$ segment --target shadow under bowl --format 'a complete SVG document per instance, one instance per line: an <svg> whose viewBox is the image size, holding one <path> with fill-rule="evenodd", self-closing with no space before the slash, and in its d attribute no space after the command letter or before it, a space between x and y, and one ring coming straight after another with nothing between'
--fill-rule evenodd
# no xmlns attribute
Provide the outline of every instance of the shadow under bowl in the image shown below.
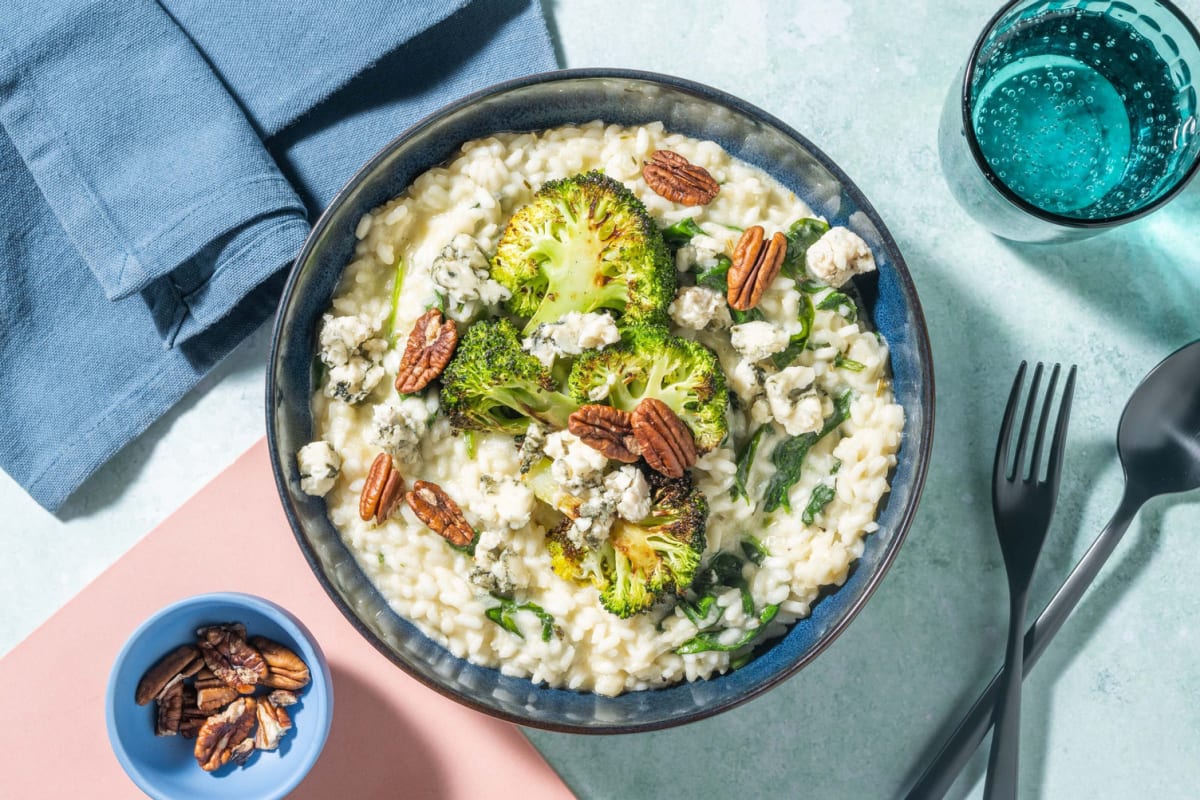
<svg viewBox="0 0 1200 800"><path fill-rule="evenodd" d="M628 70L589 69L551 72L501 84L455 102L413 127L383 149L352 178L317 222L289 277L276 321L267 384L267 426L271 459L281 500L302 551L331 598L360 633L394 663L428 686L477 710L520 724L564 732L613 733L659 729L707 717L759 695L808 664L834 640L860 610L893 561L916 512L932 443L934 404L933 366L927 330L916 291L898 248L883 223L861 192L828 157L780 120L726 93L678 78ZM324 500L301 492L295 453L313 437L310 400L317 329L355 245L354 229L362 215L405 190L418 175L450 158L463 142L503 131L530 131L597 120L629 126L661 121L669 131L716 142L733 156L767 171L835 225L846 225L865 239L875 253L878 271L855 280L873 327L889 341L895 394L906 415L906 428L891 486L878 515L879 530L867 538L864 552L843 586L821 599L812 612L745 667L713 679L609 697L550 688L460 660L393 611L359 567L328 518Z"/></svg>

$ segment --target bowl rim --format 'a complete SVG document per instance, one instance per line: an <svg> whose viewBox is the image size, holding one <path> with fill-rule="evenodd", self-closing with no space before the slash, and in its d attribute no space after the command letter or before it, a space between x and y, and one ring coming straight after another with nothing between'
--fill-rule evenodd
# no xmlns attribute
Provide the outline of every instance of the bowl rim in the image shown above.
<svg viewBox="0 0 1200 800"><path fill-rule="evenodd" d="M116 717L116 685L119 673L134 645L155 625L168 616L188 608L218 603L225 603L245 607L271 619L297 642L312 651L309 666L312 686L322 685L324 697L320 713L314 715L313 721L317 726L314 738L303 759L298 759L288 778L277 785L272 793L260 796L264 800L277 800L286 796L306 777L323 752L332 724L334 705L332 678L325 655L315 637L292 613L274 602L255 595L238 592L221 591L194 595L177 600L161 608L147 618L129 635L113 660L106 686L105 705L106 729L112 750L122 768L135 785L149 796L162 800L172 800L147 775L125 747L118 731Z"/></svg>
<svg viewBox="0 0 1200 800"><path fill-rule="evenodd" d="M910 273L897 244L876 210L845 172L818 147L782 120L735 96L705 84L657 72L617 68L577 68L541 72L493 84L447 104L413 124L382 147L352 175L322 211L290 269L274 319L267 371L265 412L269 455L279 497L295 539L317 580L347 621L381 654L413 678L447 698L492 717L525 726L561 733L608 734L636 733L667 729L707 718L746 703L787 680L825 651L857 616L885 576L896 557L919 508L933 445L935 400L934 369L926 320ZM883 247L892 256L893 268L903 295L911 301L910 310L915 323L915 344L927 373L919 388L922 411L920 426L924 434L913 464L911 501L895 526L895 536L858 598L810 651L747 691L666 720L586 726L513 714L490 706L421 674L390 649L356 616L325 575L314 550L300 532L303 527L295 511L274 442L279 438L275 422L276 367L280 357L285 312L293 300L301 267L324 236L336 209L396 148L427 127L483 99L536 84L581 79L619 79L666 86L734 110L758 122L771 126L807 150L837 181L877 229ZM537 690L544 686L530 683Z"/></svg>

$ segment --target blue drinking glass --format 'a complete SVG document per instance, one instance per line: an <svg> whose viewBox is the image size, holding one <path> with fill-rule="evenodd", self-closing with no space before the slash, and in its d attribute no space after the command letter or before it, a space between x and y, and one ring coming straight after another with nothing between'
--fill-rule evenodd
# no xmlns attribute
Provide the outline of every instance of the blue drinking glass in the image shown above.
<svg viewBox="0 0 1200 800"><path fill-rule="evenodd" d="M1152 212L1176 195L1200 168L1200 124L1195 77L1200 70L1200 33L1169 0L1012 0L993 17L977 41L944 106L939 133L939 150L944 174L957 201L978 222L1000 237L1026 242L1062 242L1085 238Z"/></svg>

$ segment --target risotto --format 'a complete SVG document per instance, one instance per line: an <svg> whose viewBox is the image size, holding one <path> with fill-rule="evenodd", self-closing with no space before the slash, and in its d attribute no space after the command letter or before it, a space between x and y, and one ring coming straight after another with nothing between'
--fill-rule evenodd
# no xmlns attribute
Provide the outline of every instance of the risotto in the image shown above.
<svg viewBox="0 0 1200 800"><path fill-rule="evenodd" d="M859 319L851 278L875 267L867 244L845 228L831 228L780 182L709 143L670 133L657 123L631 128L595 123L531 133L500 134L466 143L448 163L420 175L406 192L361 218L354 252L320 328L321 383L312 398L315 441L297 454L304 491L325 496L330 518L362 568L395 611L460 658L547 685L607 695L708 678L738 667L810 610L822 587L842 585L870 533L901 443L904 415L891 393L886 342ZM634 319L634 290L619 303L583 310L526 312L502 254L510 222L552 181L623 184L663 233L650 255L670 263L669 294L652 302L648 325ZM478 351L494 361L499 339L515 330L520 342L519 363L547 387L546 399L528 415L494 412L491 430L450 384L468 372L459 361ZM645 388L619 370L578 378L581 364L598 369L636 357L639 346L647 352L689 354L713 374L687 391L704 391L705 417L691 400L650 420L647 399L621 410L622 399ZM638 580L638 553L625 557L604 537L661 523L669 504L690 509L667 532L690 545L633 599L621 586ZM690 206L647 180L646 165L664 151L699 169L716 196ZM419 338L431 350L448 327L456 331L458 350L442 378L402 395L393 382L415 369L406 353ZM601 406L624 426L608 451L552 414ZM786 259L749 310L730 307L739 268L754 278L786 237ZM420 504L446 497L464 524L431 521ZM379 503L378 489L393 472L410 492L407 502ZM758 263L745 252L756 225L763 240ZM663 429L687 447L658 449ZM677 178L694 174L669 164ZM601 238L626 234L603 228Z"/></svg>

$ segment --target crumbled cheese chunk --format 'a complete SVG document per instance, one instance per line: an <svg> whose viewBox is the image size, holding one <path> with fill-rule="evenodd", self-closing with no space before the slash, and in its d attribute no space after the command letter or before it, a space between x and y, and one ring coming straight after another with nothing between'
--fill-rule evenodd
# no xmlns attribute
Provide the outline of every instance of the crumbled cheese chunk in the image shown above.
<svg viewBox="0 0 1200 800"><path fill-rule="evenodd" d="M725 248L721 241L703 234L697 234L687 244L679 248L676 252L676 269L680 272L686 272L698 267L703 269L715 266L719 257L723 252Z"/></svg>
<svg viewBox="0 0 1200 800"><path fill-rule="evenodd" d="M475 239L468 234L460 233L449 242L435 259L430 271L432 281L447 297L446 315L459 321L467 321L473 318L483 306L495 306L512 296L509 290L490 278L490 272L487 257Z"/></svg>
<svg viewBox="0 0 1200 800"><path fill-rule="evenodd" d="M544 451L553 461L550 473L564 490L575 493L582 489L600 485L609 460L599 451L586 444L573 434L565 430L549 434L545 439Z"/></svg>
<svg viewBox="0 0 1200 800"><path fill-rule="evenodd" d="M423 399L415 395L401 399L393 399L376 406L373 411L373 417L369 430L369 443L404 461L413 461L418 457L421 439L428 428L431 412Z"/></svg>
<svg viewBox="0 0 1200 800"><path fill-rule="evenodd" d="M814 386L816 375L812 368L804 366L791 366L765 379L764 386L771 415L792 436L820 430L823 424L822 401Z"/></svg>
<svg viewBox="0 0 1200 800"><path fill-rule="evenodd" d="M807 249L806 258L807 271L815 278L833 287L841 287L854 275L875 271L876 265L868 244L855 233L844 227L838 226L831 229Z"/></svg>
<svg viewBox="0 0 1200 800"><path fill-rule="evenodd" d="M668 308L671 318L677 325L695 330L702 330L710 326L725 328L731 324L731 316L725 299L720 293L704 287L692 286L681 288Z"/></svg>
<svg viewBox="0 0 1200 800"><path fill-rule="evenodd" d="M479 533L473 557L474 567L469 575L470 581L487 592L502 596L509 596L517 587L518 583L512 560L513 553L506 540L506 536L503 532L485 529Z"/></svg>
<svg viewBox="0 0 1200 800"><path fill-rule="evenodd" d="M734 326L730 329L731 345L750 362L757 362L785 349L789 343L790 337L785 329L766 321L753 321Z"/></svg>
<svg viewBox="0 0 1200 800"><path fill-rule="evenodd" d="M604 484L606 493L615 498L615 510L620 517L632 522L639 522L650 514L652 507L649 486L642 471L633 465L627 465L608 474L605 478Z"/></svg>
<svg viewBox="0 0 1200 800"><path fill-rule="evenodd" d="M619 496L607 491L603 484L585 488L580 494L581 501L576 510L573 524L566 532L569 540L578 548L595 548L601 545L608 537L616 512Z"/></svg>
<svg viewBox="0 0 1200 800"><path fill-rule="evenodd" d="M540 324L532 335L525 338L522 344L523 349L532 354L548 367L553 366L555 358L570 355L578 355L589 349L600 349L619 340L620 334L611 316L603 313L583 313L575 311L568 313L557 322Z"/></svg>
<svg viewBox="0 0 1200 800"><path fill-rule="evenodd" d="M297 461L302 490L309 495L323 496L329 492L340 473L341 460L331 444L323 439L305 445L297 452Z"/></svg>
<svg viewBox="0 0 1200 800"><path fill-rule="evenodd" d="M741 359L726 373L728 386L737 396L741 400L747 404L752 403L755 398L762 394L762 383L765 376L764 371L753 362L746 359Z"/></svg>
<svg viewBox="0 0 1200 800"><path fill-rule="evenodd" d="M471 505L471 510L488 525L501 529L520 529L529 523L534 505L534 495L530 488L520 481L511 477L497 479L485 474L480 484L480 493Z"/></svg>
<svg viewBox="0 0 1200 800"><path fill-rule="evenodd" d="M325 314L319 339L319 357L328 369L325 395L352 404L360 403L379 383L385 372L381 362L387 347L386 341L375 337L377 327L364 316L352 315L337 317Z"/></svg>
<svg viewBox="0 0 1200 800"><path fill-rule="evenodd" d="M522 440L518 454L520 465L520 474L525 474L544 457L543 451L546 441L546 432L536 421L531 421Z"/></svg>

